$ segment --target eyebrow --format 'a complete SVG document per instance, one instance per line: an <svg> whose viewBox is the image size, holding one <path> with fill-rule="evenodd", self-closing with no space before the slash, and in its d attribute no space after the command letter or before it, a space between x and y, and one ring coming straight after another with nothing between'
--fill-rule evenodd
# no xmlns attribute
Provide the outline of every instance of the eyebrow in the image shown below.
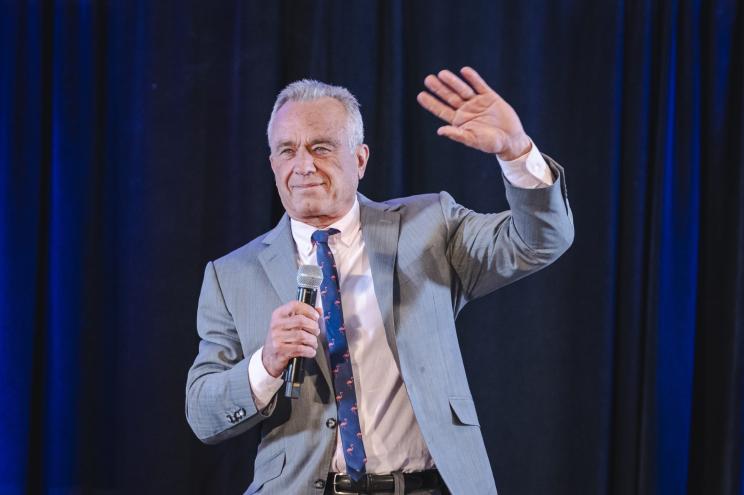
<svg viewBox="0 0 744 495"><path fill-rule="evenodd" d="M338 146L338 141L330 137L321 137L311 140L309 143L310 146L321 144L327 144L335 146ZM276 150L285 147L292 147L296 146L295 142L290 140L280 141L276 146Z"/></svg>
<svg viewBox="0 0 744 495"><path fill-rule="evenodd" d="M334 146L338 146L338 142L334 139L329 137L321 137L313 140L309 143L310 145L325 144L329 144Z"/></svg>

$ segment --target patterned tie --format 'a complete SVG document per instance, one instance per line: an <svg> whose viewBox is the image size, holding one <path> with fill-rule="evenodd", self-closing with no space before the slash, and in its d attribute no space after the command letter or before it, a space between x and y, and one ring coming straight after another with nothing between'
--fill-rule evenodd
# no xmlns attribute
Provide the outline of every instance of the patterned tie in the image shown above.
<svg viewBox="0 0 744 495"><path fill-rule="evenodd" d="M320 290L324 312L324 318L337 405L339 430L348 474L353 480L358 480L365 471L366 459L357 409L357 403L352 368L345 331L338 274L333 255L328 245L328 237L340 232L336 229L328 229L327 231L319 230L314 232L311 238L317 248L317 261L324 277Z"/></svg>

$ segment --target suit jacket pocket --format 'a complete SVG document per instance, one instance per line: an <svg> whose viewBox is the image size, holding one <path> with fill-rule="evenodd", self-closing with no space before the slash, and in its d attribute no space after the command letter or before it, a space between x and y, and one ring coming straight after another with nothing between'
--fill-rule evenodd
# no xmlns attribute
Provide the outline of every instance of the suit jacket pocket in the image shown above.
<svg viewBox="0 0 744 495"><path fill-rule="evenodd" d="M472 399L467 397L449 397L449 401L453 416L453 420L454 424L465 425L480 426L479 423L474 403Z"/></svg>
<svg viewBox="0 0 744 495"><path fill-rule="evenodd" d="M285 452L281 451L267 460L256 465L253 481L246 491L246 495L250 495L255 493L262 488L264 484L273 479L277 478L281 473L285 464Z"/></svg>

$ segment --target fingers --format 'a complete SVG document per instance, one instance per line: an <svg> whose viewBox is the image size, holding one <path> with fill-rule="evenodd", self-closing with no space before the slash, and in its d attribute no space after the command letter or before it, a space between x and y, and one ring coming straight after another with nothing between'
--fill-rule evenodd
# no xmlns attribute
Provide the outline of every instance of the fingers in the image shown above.
<svg viewBox="0 0 744 495"><path fill-rule="evenodd" d="M279 333L277 337L278 343L279 343L285 346L301 345L311 347L314 351L318 346L318 340L316 336L302 329L291 329L286 331Z"/></svg>
<svg viewBox="0 0 744 495"><path fill-rule="evenodd" d="M298 301L292 301L275 309L272 314L269 331L265 340L262 358L266 370L273 376L278 377L286 366L289 360L295 357L304 357L311 358L315 357L318 346L318 336L320 332L318 321L320 314L317 309Z"/></svg>
<svg viewBox="0 0 744 495"><path fill-rule="evenodd" d="M293 316L277 319L273 327L280 331L285 330L300 329L315 336L319 335L319 326L317 320L310 319L303 315L293 315Z"/></svg>
<svg viewBox="0 0 744 495"><path fill-rule="evenodd" d="M424 85L432 93L424 92L419 93L417 97L418 102L426 109L441 119L451 124L454 120L457 111L471 99L479 95L488 94L496 94L476 71L469 67L463 67L460 71L465 81L447 69L441 71L436 75L428 75L424 80Z"/></svg>
<svg viewBox="0 0 744 495"><path fill-rule="evenodd" d="M269 332L267 339L274 346L300 343L317 347L317 337L320 333L319 322L318 324L319 315L318 311L314 308L298 301L292 301L276 309L272 314Z"/></svg>
<svg viewBox="0 0 744 495"><path fill-rule="evenodd" d="M286 304L276 309L273 313L265 345L271 349L273 356L279 358L278 365L284 365L286 359L300 355L305 356L310 350L313 358L318 345L318 336L320 332L318 321L318 314L316 309L304 304L294 301L295 304ZM297 345L310 348L304 349L302 354L290 354L290 351L297 352ZM286 313L292 308L299 313ZM308 313L314 317L307 317Z"/></svg>
<svg viewBox="0 0 744 495"><path fill-rule="evenodd" d="M276 309L272 314L270 331L273 334L295 330L301 330L309 334L314 338L320 334L319 324L318 323L319 313L317 309L298 301L293 301Z"/></svg>
<svg viewBox="0 0 744 495"><path fill-rule="evenodd" d="M276 317L285 316L302 315L308 318L316 320L319 318L320 314L319 310L305 303L298 301L291 301L277 308L273 313L272 318Z"/></svg>
<svg viewBox="0 0 744 495"><path fill-rule="evenodd" d="M426 88L440 99L438 99L426 92L422 92L418 95L417 99L422 106L444 121L451 123L454 118L455 111L463 105L470 98L476 95L472 88L454 74L448 70L441 70L437 76L429 75L424 79L424 84Z"/></svg>
<svg viewBox="0 0 744 495"><path fill-rule="evenodd" d="M493 91L477 72L473 69L466 66L461 69L461 73L465 79L475 91L479 94L484 94Z"/></svg>
<svg viewBox="0 0 744 495"><path fill-rule="evenodd" d="M318 352L316 350L307 346L303 345L289 345L284 348L287 358L287 362L291 359L295 357L314 358Z"/></svg>
<svg viewBox="0 0 744 495"><path fill-rule="evenodd" d="M455 112L453 109L427 92L420 92L417 96L417 100L421 106L439 118L446 122L450 123L454 120Z"/></svg>
<svg viewBox="0 0 744 495"><path fill-rule="evenodd" d="M433 75L428 75L424 80L424 85L428 89L451 107L455 109L459 108L465 101L460 95L453 91L450 87L443 83L443 80ZM439 73L441 78L441 76L444 71ZM473 93L471 88L470 92Z"/></svg>
<svg viewBox="0 0 744 495"><path fill-rule="evenodd" d="M438 77L442 81L450 88L458 94L461 99L466 101L476 95L472 88L456 75L450 71L445 69L439 72Z"/></svg>

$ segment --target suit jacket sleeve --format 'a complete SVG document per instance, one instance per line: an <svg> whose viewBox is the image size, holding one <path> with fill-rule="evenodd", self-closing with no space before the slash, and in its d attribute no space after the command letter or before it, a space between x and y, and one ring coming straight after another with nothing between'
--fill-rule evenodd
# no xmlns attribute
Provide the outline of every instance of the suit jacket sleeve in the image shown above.
<svg viewBox="0 0 744 495"><path fill-rule="evenodd" d="M556 260L572 244L574 233L572 214L568 203L563 168L545 155L546 161L556 177L554 184L545 188L533 189L517 188L504 179L510 211L492 214L482 214L474 212L458 204L447 193L441 193L440 198L447 229L447 258L457 277L459 284L455 289L454 305L456 313L470 300L482 296L538 270Z"/></svg>
<svg viewBox="0 0 744 495"><path fill-rule="evenodd" d="M206 268L197 311L197 328L200 339L199 352L188 374L186 390L186 415L190 426L198 438L206 443L216 443L245 431L270 415L276 404L276 394L270 404L261 411L257 410L251 391L248 373L249 360L245 358L233 318L227 308L214 265L211 261Z"/></svg>

